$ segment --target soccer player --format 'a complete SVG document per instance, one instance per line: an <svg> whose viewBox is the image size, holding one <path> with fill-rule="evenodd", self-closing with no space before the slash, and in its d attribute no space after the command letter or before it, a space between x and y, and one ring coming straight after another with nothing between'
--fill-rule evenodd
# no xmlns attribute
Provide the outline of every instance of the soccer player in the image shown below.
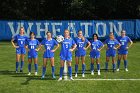
<svg viewBox="0 0 140 93"><path fill-rule="evenodd" d="M96 59L97 68L98 72L98 75L100 75L100 61L99 63L100 56L100 52L104 46L102 42L99 40L98 39L98 35L97 34L93 34L92 38L93 36L93 40L91 40L91 49L90 53L91 63L91 75L94 75L94 60Z"/></svg>
<svg viewBox="0 0 140 93"><path fill-rule="evenodd" d="M88 49L91 44L90 43L83 35L82 31L80 31L82 30L78 31L78 36L79 37L75 38L75 42L77 46L75 53L75 63L76 61L75 68L75 77L77 77L78 69L78 65L81 58L82 64L82 77L85 77L84 72L85 74L85 65L86 67L85 62L86 50Z"/></svg>
<svg viewBox="0 0 140 93"><path fill-rule="evenodd" d="M16 47L16 73L18 73L18 69L20 60L21 57L20 73L21 72L23 72L24 58L25 53L26 55L25 42L27 40L27 36L24 35L24 29L22 26L20 29L20 33L19 34L14 36L11 41L12 44L15 49ZM14 42L15 40L16 44Z"/></svg>
<svg viewBox="0 0 140 93"><path fill-rule="evenodd" d="M131 39L127 36L126 35L126 31L124 30L121 31L121 35L122 36L118 37L118 41L119 41L121 45L119 49L118 50L118 59L117 63L118 67L117 71L119 71L121 59L123 58L124 62L124 65L125 71L128 71L127 66L128 61L127 60L128 49L130 48L133 43ZM130 43L129 45L127 44Z"/></svg>
<svg viewBox="0 0 140 93"><path fill-rule="evenodd" d="M52 36L51 32L47 32L47 34L46 32L47 38L44 39L41 43L40 49L43 45L45 49L43 56L43 60L42 75L42 80L45 76L46 72L46 66L48 61L50 60L52 69L52 78L55 79L56 77L55 76L55 72L54 57L54 52L58 49L59 45L57 41L56 40L52 38Z"/></svg>
<svg viewBox="0 0 140 93"><path fill-rule="evenodd" d="M107 72L108 70L108 64L110 57L112 57L112 61L113 71L114 73L116 68L115 60L116 54L116 50L120 47L120 43L114 38L114 34L110 33L109 38L105 40L104 44L107 45L106 48L106 59L105 68Z"/></svg>
<svg viewBox="0 0 140 93"><path fill-rule="evenodd" d="M60 60L61 67L60 68L60 79L59 77L58 81L62 80L62 78L64 67L64 62L67 61L68 66L68 70L70 78L70 80L73 80L72 75L72 69L71 65L72 59L72 50L73 52L76 47L76 45L74 41L70 36L70 34L69 30L65 30L64 33L64 39L61 44Z"/></svg>
<svg viewBox="0 0 140 93"><path fill-rule="evenodd" d="M40 43L39 42L36 38L35 40L35 36L34 32L30 32L30 39L27 39L26 44L26 46L28 50L28 63L29 61L28 67L28 71L29 71L28 75L31 75L31 68L32 60L34 60L35 74L36 75L37 75L38 69L38 53L36 53L40 50L39 49L38 47Z"/></svg>

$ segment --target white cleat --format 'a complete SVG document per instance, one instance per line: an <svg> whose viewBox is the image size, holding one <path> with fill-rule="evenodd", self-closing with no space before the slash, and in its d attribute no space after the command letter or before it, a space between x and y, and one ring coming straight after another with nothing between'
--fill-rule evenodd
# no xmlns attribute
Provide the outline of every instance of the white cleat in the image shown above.
<svg viewBox="0 0 140 93"><path fill-rule="evenodd" d="M29 72L28 74L30 77L31 73L31 72Z"/></svg>
<svg viewBox="0 0 140 93"><path fill-rule="evenodd" d="M100 71L98 71L98 75L101 75Z"/></svg>
<svg viewBox="0 0 140 93"><path fill-rule="evenodd" d="M91 75L94 75L94 71L91 71Z"/></svg>
<svg viewBox="0 0 140 93"><path fill-rule="evenodd" d="M128 72L128 70L129 69L125 68L125 71Z"/></svg>
<svg viewBox="0 0 140 93"><path fill-rule="evenodd" d="M71 76L70 79L70 80L74 80Z"/></svg>
<svg viewBox="0 0 140 93"><path fill-rule="evenodd" d="M62 80L62 77L61 77L57 80L60 81Z"/></svg>
<svg viewBox="0 0 140 93"><path fill-rule="evenodd" d="M86 77L85 76L83 72L82 77Z"/></svg>
<svg viewBox="0 0 140 93"><path fill-rule="evenodd" d="M37 74L37 72L35 72L35 77Z"/></svg>
<svg viewBox="0 0 140 93"><path fill-rule="evenodd" d="M77 77L78 76L76 72L75 77Z"/></svg>
<svg viewBox="0 0 140 93"><path fill-rule="evenodd" d="M118 69L115 71L119 71L119 67Z"/></svg>

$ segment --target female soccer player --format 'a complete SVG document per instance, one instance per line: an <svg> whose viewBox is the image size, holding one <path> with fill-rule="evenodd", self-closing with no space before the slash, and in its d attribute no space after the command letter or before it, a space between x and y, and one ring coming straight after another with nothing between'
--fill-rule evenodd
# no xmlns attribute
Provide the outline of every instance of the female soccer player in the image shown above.
<svg viewBox="0 0 140 93"><path fill-rule="evenodd" d="M84 72L85 74L85 61L86 51L89 47L91 45L89 41L84 37L82 31L80 31L82 30L78 31L78 36L79 37L75 38L75 42L77 46L75 53L75 62L76 60L75 69L75 77L77 77L78 70L78 66L80 58L81 58L82 64L82 77L85 77Z"/></svg>
<svg viewBox="0 0 140 93"><path fill-rule="evenodd" d="M29 61L28 67L28 71L29 71L28 75L31 75L31 68L32 60L34 60L35 71L35 75L37 75L38 69L38 62L37 64L38 60L38 55L37 51L39 51L39 48L38 47L40 43L39 42L36 38L35 40L35 36L34 32L30 32L30 39L27 39L26 44L27 49L28 47L28 63Z"/></svg>
<svg viewBox="0 0 140 93"><path fill-rule="evenodd" d="M128 50L131 46L133 43L131 39L127 36L126 35L126 31L124 30L121 31L121 35L122 36L118 37L118 41L119 41L121 45L119 49L118 50L118 59L117 63L118 67L117 71L119 71L120 66L120 62L123 57L124 63L125 71L128 71L127 66L127 61L128 63L127 58ZM129 45L127 44L130 43Z"/></svg>
<svg viewBox="0 0 140 93"><path fill-rule="evenodd" d="M93 40L91 42L91 49L90 53L91 63L91 75L94 75L94 60L96 59L97 68L98 72L98 75L100 75L100 61L99 63L100 56L100 52L103 47L104 47L103 43L99 40L98 39L98 35L97 34L93 34L92 38L93 36Z"/></svg>
<svg viewBox="0 0 140 93"><path fill-rule="evenodd" d="M11 41L12 44L15 49L16 47L16 73L18 73L18 68L20 60L21 57L20 73L21 72L23 72L24 58L25 53L26 55L25 42L27 39L27 38L24 34L24 29L22 26L20 29L20 33L19 34L14 36ZM14 42L15 40L16 44Z"/></svg>
<svg viewBox="0 0 140 93"><path fill-rule="evenodd" d="M52 69L52 78L56 79L55 78L55 72L54 57L54 52L58 49L59 45L57 41L54 39L52 39L52 35L51 32L48 32L46 33L47 37L48 38L46 38L41 42L41 46L45 45L44 46L45 50L43 56L43 60L42 75L42 80L44 78L46 73L46 69L47 61L50 60ZM54 48L55 46L55 50Z"/></svg>
<svg viewBox="0 0 140 93"><path fill-rule="evenodd" d="M61 44L60 60L61 67L60 68L60 79L59 77L58 81L62 80L62 78L64 67L64 62L67 61L68 66L68 70L70 78L70 80L73 80L72 75L72 69L71 65L72 59L72 50L73 52L76 47L76 45L73 39L71 37L70 39L70 34L69 30L65 30L64 33L64 39L62 43Z"/></svg>
<svg viewBox="0 0 140 93"><path fill-rule="evenodd" d="M105 68L107 72L108 70L108 63L111 56L112 58L113 72L115 72L116 65L115 62L116 50L120 47L120 43L114 38L114 34L110 33L109 38L110 39L106 39L104 43L105 44L107 45L106 50L106 59Z"/></svg>

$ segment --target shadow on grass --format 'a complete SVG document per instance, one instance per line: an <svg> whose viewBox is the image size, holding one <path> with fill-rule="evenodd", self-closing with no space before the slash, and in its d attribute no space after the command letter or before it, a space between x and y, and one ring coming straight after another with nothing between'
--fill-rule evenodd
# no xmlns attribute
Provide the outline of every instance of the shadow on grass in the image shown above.
<svg viewBox="0 0 140 93"><path fill-rule="evenodd" d="M16 73L15 71L3 70L4 71L0 71L0 75L24 75L28 73Z"/></svg>

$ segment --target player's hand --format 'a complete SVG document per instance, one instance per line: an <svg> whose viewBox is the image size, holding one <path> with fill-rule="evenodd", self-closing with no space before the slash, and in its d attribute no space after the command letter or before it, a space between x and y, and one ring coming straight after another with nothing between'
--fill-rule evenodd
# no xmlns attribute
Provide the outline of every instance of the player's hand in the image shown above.
<svg viewBox="0 0 140 93"><path fill-rule="evenodd" d="M117 50L117 48L115 46L113 49Z"/></svg>
<svg viewBox="0 0 140 93"><path fill-rule="evenodd" d="M72 50L74 49L69 49L70 52L74 51Z"/></svg>
<svg viewBox="0 0 140 93"><path fill-rule="evenodd" d="M84 50L86 50L88 49L84 47Z"/></svg>
<svg viewBox="0 0 140 93"><path fill-rule="evenodd" d="M98 49L96 50L100 51L102 50Z"/></svg>
<svg viewBox="0 0 140 93"><path fill-rule="evenodd" d="M55 50L51 50L51 52L55 52Z"/></svg>
<svg viewBox="0 0 140 93"><path fill-rule="evenodd" d="M39 51L39 49L34 49L37 51Z"/></svg>
<svg viewBox="0 0 140 93"><path fill-rule="evenodd" d="M126 47L126 50L130 49L128 48L130 47Z"/></svg>
<svg viewBox="0 0 140 93"><path fill-rule="evenodd" d="M14 46L15 48L19 48L19 46Z"/></svg>
<svg viewBox="0 0 140 93"><path fill-rule="evenodd" d="M107 50L110 48L106 47L106 51Z"/></svg>

